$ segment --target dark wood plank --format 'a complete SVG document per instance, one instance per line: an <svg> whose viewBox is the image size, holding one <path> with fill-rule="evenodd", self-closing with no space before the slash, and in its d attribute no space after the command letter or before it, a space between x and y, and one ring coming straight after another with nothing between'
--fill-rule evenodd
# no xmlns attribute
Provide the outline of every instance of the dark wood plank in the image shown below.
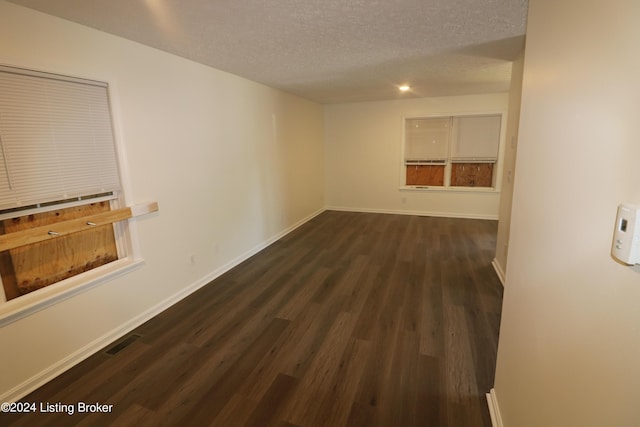
<svg viewBox="0 0 640 427"><path fill-rule="evenodd" d="M24 401L63 403L98 402L115 405L111 414L0 414L0 425L23 426L111 425L304 426L386 426L491 427L484 394L492 387L503 290L490 264L493 257L497 224L491 221L341 212L325 212L132 332L141 336L111 357L101 351L26 397Z"/></svg>
<svg viewBox="0 0 640 427"><path fill-rule="evenodd" d="M285 420L294 424L307 425L321 425L331 414L320 410L323 399L330 399L335 391L332 386L337 371L343 364L341 356L349 343L352 330L355 324L356 316L351 313L342 312L332 321L332 326L317 353L317 357L312 360L307 369L301 377L296 392L296 398L291 400L286 410L287 416Z"/></svg>
<svg viewBox="0 0 640 427"><path fill-rule="evenodd" d="M295 378L287 375L278 374L263 397L260 402L249 415L248 419L244 424L245 427L262 427L275 425L284 421L281 417L283 407L286 402L290 400L299 381ZM231 422L225 425L240 425L237 419L230 419Z"/></svg>

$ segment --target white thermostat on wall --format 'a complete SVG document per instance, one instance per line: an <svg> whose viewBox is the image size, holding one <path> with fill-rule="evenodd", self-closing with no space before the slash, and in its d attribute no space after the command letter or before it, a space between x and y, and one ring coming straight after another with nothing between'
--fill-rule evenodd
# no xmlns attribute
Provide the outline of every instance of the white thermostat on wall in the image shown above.
<svg viewBox="0 0 640 427"><path fill-rule="evenodd" d="M618 206L617 215L611 251L613 257L622 262L629 265L639 264L640 262L640 207L628 204L622 204Z"/></svg>

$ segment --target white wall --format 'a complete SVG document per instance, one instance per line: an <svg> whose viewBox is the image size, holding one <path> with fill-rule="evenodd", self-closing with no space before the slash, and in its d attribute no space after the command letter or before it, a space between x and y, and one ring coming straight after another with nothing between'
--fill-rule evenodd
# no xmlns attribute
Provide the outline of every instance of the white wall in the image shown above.
<svg viewBox="0 0 640 427"><path fill-rule="evenodd" d="M495 384L495 390L502 419L506 427L531 427L604 426L631 427L640 425L640 270L620 265L611 258L610 251L617 204L624 202L640 202L640 181L638 171L640 152L639 114L640 110L640 57L638 53L640 2L628 0L530 0L516 176L511 228L511 236Z"/></svg>
<svg viewBox="0 0 640 427"><path fill-rule="evenodd" d="M117 130L128 160L131 202L159 201L160 213L137 221L140 250L146 262L143 267L30 316L0 328L0 401L23 393L37 382L99 345L148 316L162 304L202 283L229 264L262 246L271 239L321 210L324 206L323 119L321 106L214 69L97 31L0 1L0 63L107 81L112 87ZM192 253L196 261L194 265L188 264Z"/></svg>
<svg viewBox="0 0 640 427"><path fill-rule="evenodd" d="M509 104L503 162L503 174L501 196L499 206L499 219L496 243L496 254L494 260L494 266L504 284L508 253L508 249L514 184L518 131L519 124L522 86L522 79L524 63L524 52L522 52L512 64L511 87L509 95Z"/></svg>
<svg viewBox="0 0 640 427"><path fill-rule="evenodd" d="M442 216L498 219L499 191L486 192L398 190L403 183L401 155L402 151L403 117L410 116L448 115L485 112L507 112L508 94L478 95L328 105L324 106L325 127L326 201L327 209L337 209L382 212L423 214Z"/></svg>

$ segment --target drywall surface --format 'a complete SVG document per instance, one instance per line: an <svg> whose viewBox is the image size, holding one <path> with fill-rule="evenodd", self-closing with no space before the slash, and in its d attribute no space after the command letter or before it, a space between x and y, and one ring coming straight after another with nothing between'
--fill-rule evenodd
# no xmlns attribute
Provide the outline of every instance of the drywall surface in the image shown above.
<svg viewBox="0 0 640 427"><path fill-rule="evenodd" d="M521 95L522 87L522 78L524 63L524 52L522 52L514 62L512 67L511 88L509 96L509 105L503 163L503 174L501 195L499 207L499 218L495 262L503 275L507 264L509 238L513 192L515 177L515 167L517 148L518 129L520 116Z"/></svg>
<svg viewBox="0 0 640 427"><path fill-rule="evenodd" d="M0 63L109 82L117 136L124 152L127 198L130 203L158 201L159 213L136 220L139 250L144 260L144 266L39 312L0 328L0 396L13 396L48 372L52 372L100 344L114 333L132 326L160 304L190 290L214 272L262 246L276 236L322 210L324 186L322 106L270 88L151 48L5 2L0 2Z"/></svg>
<svg viewBox="0 0 640 427"><path fill-rule="evenodd" d="M506 113L508 102L508 94L476 95L328 105L324 106L325 123L326 171L326 203L328 208L337 209L475 218L497 219L500 194L500 182L494 191L467 191L413 190L400 189L404 184L402 161L403 121L405 117L419 117L496 112ZM505 123L503 123L500 154L503 150ZM498 163L500 173L496 176L501 177L502 163Z"/></svg>
<svg viewBox="0 0 640 427"><path fill-rule="evenodd" d="M640 201L637 167L640 151L638 140L638 112L640 108L640 58L638 54L640 3L631 1L529 0L530 8L525 60L510 244L495 384L495 389L504 427L592 427L607 426L630 427L640 425L640 309L640 269L624 266L611 259L610 251L618 203Z"/></svg>

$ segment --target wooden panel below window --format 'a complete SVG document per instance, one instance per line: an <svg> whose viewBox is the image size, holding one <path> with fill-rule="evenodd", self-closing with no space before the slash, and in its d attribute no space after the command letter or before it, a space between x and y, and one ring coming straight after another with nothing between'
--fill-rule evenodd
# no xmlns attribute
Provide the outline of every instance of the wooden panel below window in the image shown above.
<svg viewBox="0 0 640 427"><path fill-rule="evenodd" d="M21 295L16 282L15 272L13 266L10 250L0 252L0 275L2 279L2 283L4 288L5 297L7 301L17 297ZM4 221L0 221L0 234L5 234L4 225Z"/></svg>
<svg viewBox="0 0 640 427"><path fill-rule="evenodd" d="M406 168L406 185L440 186L444 186L444 173L445 165L408 165Z"/></svg>
<svg viewBox="0 0 640 427"><path fill-rule="evenodd" d="M0 270L7 300L17 297L116 260L118 259L113 226L109 224L65 236L52 240L16 248L0 253ZM9 219L1 221L0 230L2 234L15 232L35 227L43 226L111 210L107 201Z"/></svg>
<svg viewBox="0 0 640 427"><path fill-rule="evenodd" d="M480 187L492 187L493 167L493 163L452 163L451 186Z"/></svg>

